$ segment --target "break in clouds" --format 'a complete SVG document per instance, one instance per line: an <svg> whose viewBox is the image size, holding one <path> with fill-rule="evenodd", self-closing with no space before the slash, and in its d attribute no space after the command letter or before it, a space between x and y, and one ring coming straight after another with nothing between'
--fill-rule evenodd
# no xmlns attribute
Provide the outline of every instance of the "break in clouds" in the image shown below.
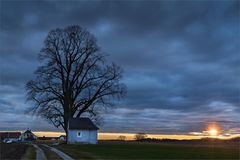
<svg viewBox="0 0 240 160"><path fill-rule="evenodd" d="M240 61L239 48L240 26L239 17L240 5L239 1L153 1L147 2L139 1L119 2L103 1L76 1L66 2L46 1L40 2L30 1L26 2L4 1L0 2L0 81L0 130L22 130L28 128L35 130L46 130L50 131L57 130L42 119L23 114L31 104L25 102L25 83L33 77L33 73L39 64L37 60L37 56L43 44L43 40L51 29L76 24L86 28L95 35L102 50L107 54L109 59L122 66L124 72L122 81L127 85L128 93L125 99L116 103L115 109L104 111L103 117L104 121L101 131L106 132L139 132L169 134L186 134L190 132L202 132L208 124L216 123L226 132L240 134L239 124L240 106L239 99L240 83Z"/></svg>

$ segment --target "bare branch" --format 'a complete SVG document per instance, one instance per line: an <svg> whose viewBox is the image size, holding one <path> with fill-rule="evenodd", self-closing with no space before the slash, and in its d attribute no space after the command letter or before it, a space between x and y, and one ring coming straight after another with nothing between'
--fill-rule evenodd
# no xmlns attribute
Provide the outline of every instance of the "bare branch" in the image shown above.
<svg viewBox="0 0 240 160"><path fill-rule="evenodd" d="M57 29L50 31L44 42L44 46L40 52L39 57L42 64L35 72L36 78L30 81L26 84L27 96L27 100L33 101L35 105L32 109L32 112L49 120L56 127L62 126L66 132L67 130L69 117L70 118L74 116L79 117L86 112L91 117L99 117L98 110L104 107L112 105L111 100L114 98L120 98L126 93L125 85L120 82L122 72L119 66L107 63L104 56L97 45L95 37L86 30L78 26L70 26L63 29Z"/></svg>

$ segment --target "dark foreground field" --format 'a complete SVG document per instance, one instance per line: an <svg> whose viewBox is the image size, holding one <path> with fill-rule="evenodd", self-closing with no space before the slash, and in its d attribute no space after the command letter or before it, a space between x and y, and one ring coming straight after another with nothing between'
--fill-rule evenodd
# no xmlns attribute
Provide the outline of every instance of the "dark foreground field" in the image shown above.
<svg viewBox="0 0 240 160"><path fill-rule="evenodd" d="M72 156L73 158L78 159L147 159L191 159L214 159L218 160L223 159L240 159L239 143L231 144L212 144L214 143L208 144L209 143L198 145L200 144L176 144L172 143L168 144L164 143L141 143L119 142L101 142L97 145L63 145L57 146L57 148Z"/></svg>
<svg viewBox="0 0 240 160"><path fill-rule="evenodd" d="M12 160L29 159L35 159L35 150L31 145L20 143L14 143L10 144L0 143L0 160Z"/></svg>

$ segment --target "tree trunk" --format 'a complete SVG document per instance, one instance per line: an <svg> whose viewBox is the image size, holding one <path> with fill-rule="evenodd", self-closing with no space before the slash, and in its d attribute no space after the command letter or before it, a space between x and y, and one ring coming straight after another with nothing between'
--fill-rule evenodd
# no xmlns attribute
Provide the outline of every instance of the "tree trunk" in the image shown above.
<svg viewBox="0 0 240 160"><path fill-rule="evenodd" d="M69 119L68 114L65 114L64 121L64 129L66 136L66 142L68 142L68 131L69 123Z"/></svg>
<svg viewBox="0 0 240 160"><path fill-rule="evenodd" d="M68 130L65 131L66 135L66 143L68 143Z"/></svg>

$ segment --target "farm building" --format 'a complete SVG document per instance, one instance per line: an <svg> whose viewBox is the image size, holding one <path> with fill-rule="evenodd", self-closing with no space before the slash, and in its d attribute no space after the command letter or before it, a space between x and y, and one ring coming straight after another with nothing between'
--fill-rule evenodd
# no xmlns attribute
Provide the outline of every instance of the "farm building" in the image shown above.
<svg viewBox="0 0 240 160"><path fill-rule="evenodd" d="M22 133L20 138L21 138L22 141L32 141L37 139L37 136L34 135L31 131L32 130L26 130L26 131Z"/></svg>
<svg viewBox="0 0 240 160"><path fill-rule="evenodd" d="M12 141L16 141L20 140L21 132L0 132L0 141L5 141L9 140Z"/></svg>
<svg viewBox="0 0 240 160"><path fill-rule="evenodd" d="M97 142L97 138L98 130L99 128L88 118L72 118L69 120L68 135L67 139L68 143L79 143L77 142L83 143L96 144Z"/></svg>
<svg viewBox="0 0 240 160"><path fill-rule="evenodd" d="M60 135L58 139L61 141L66 141L66 136L65 135L61 135L61 137Z"/></svg>

